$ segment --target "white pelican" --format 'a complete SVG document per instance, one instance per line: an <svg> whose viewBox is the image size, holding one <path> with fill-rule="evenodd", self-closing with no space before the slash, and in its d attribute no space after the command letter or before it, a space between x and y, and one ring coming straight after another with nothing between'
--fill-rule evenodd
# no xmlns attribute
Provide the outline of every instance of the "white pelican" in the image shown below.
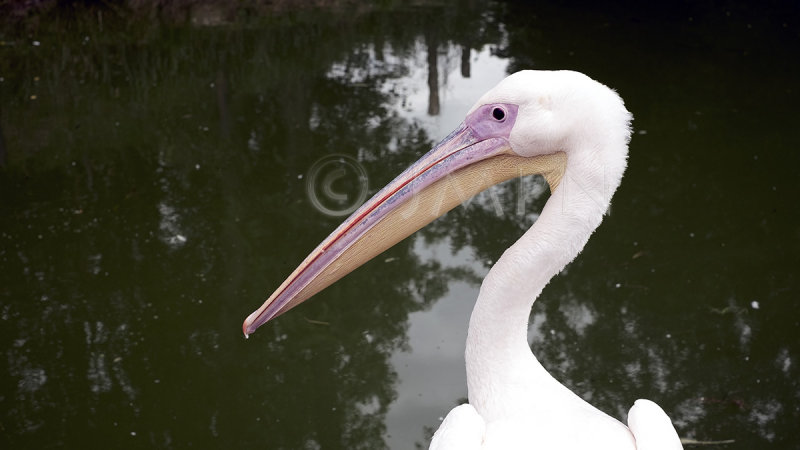
<svg viewBox="0 0 800 450"><path fill-rule="evenodd" d="M682 449L678 435L664 411L650 400L638 400L630 410L626 426L595 408L554 379L535 358L527 342L528 319L534 301L551 278L576 257L600 223L626 167L631 115L616 92L580 73L568 71L522 71L508 77L480 98L457 129L368 201L325 239L257 310L244 320L243 331L246 336L265 322L289 310L471 196L496 183L518 176L536 173L544 175L552 193L535 224L498 259L483 282L470 320L465 354L469 403L453 408L433 437L430 449L638 449Z"/></svg>

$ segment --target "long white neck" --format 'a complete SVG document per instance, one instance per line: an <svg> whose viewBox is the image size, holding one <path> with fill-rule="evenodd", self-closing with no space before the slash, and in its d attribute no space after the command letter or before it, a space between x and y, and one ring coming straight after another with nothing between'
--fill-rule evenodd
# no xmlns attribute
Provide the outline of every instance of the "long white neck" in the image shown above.
<svg viewBox="0 0 800 450"><path fill-rule="evenodd" d="M465 356L466 360L469 401L487 421L506 416L524 414L526 410L541 404L563 404L565 396L578 398L549 375L532 353L527 341L528 321L533 303L549 280L578 255L607 210L611 193L617 187L621 173L607 186L603 174L598 174L596 161L588 165L576 160L569 160L565 176L550 197L537 221L515 244L508 248L490 271L483 283L470 320Z"/></svg>

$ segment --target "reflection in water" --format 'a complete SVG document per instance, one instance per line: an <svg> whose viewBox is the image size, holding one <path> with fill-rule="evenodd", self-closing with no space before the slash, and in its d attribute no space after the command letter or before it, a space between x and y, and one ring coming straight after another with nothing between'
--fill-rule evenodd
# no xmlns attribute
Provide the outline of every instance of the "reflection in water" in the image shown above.
<svg viewBox="0 0 800 450"><path fill-rule="evenodd" d="M797 41L793 23L771 28L736 10L721 18L696 11L653 15L659 21L633 20L634 12L588 13L555 7L463 2L456 7L424 6L229 14L227 8L189 12L164 11L160 22L108 10L79 12L57 21L52 14L3 30L0 63L0 193L0 337L3 345L0 441L10 447L76 447L99 443L120 447L407 448L424 443L440 417L466 396L463 361L464 333L479 281L493 261L535 220L548 194L541 178L516 179L485 192L244 342L237 328L242 319L339 221L316 211L305 196L305 176L316 161L334 152L348 155L364 166L374 192L457 125L475 99L507 73L520 68L576 68L617 87L636 116L630 166L609 216L580 257L549 285L532 311L529 338L534 351L559 380L601 408L622 419L634 398L650 396L666 408L684 437L735 440L744 447L794 445L800 400L796 315L786 314L797 292L796 197L797 137L790 129L796 59L774 57Z"/></svg>

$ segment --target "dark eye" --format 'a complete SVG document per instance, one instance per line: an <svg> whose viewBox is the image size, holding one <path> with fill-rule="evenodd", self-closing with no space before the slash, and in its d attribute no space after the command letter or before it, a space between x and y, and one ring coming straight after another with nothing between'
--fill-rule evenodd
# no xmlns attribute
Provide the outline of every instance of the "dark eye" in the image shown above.
<svg viewBox="0 0 800 450"><path fill-rule="evenodd" d="M506 114L504 110L503 109L499 107L495 107L492 111L492 117L498 121L500 121L504 120Z"/></svg>

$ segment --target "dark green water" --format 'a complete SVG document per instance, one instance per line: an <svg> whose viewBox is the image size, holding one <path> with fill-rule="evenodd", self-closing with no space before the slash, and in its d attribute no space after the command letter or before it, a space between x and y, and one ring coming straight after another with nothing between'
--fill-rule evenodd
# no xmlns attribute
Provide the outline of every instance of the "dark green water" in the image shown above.
<svg viewBox="0 0 800 450"><path fill-rule="evenodd" d="M635 398L650 397L666 409L682 438L736 441L716 448L798 448L800 444L800 285L799 133L800 25L797 6L729 3L652 11L467 2L414 7L382 6L275 12L214 7L127 13L122 10L56 11L6 23L0 38L0 306L0 446L4 448L138 448L403 449L426 445L441 416L467 396L462 355L468 316L487 268L532 222L548 195L541 179L515 180L478 196L244 341L240 323L342 219L320 212L346 210L361 191L356 169L364 171L372 194L450 131L478 96L510 72L525 68L579 70L617 89L636 118L629 167L610 214L579 258L548 286L532 311L530 341L541 362L561 381L596 406L623 420Z"/></svg>

